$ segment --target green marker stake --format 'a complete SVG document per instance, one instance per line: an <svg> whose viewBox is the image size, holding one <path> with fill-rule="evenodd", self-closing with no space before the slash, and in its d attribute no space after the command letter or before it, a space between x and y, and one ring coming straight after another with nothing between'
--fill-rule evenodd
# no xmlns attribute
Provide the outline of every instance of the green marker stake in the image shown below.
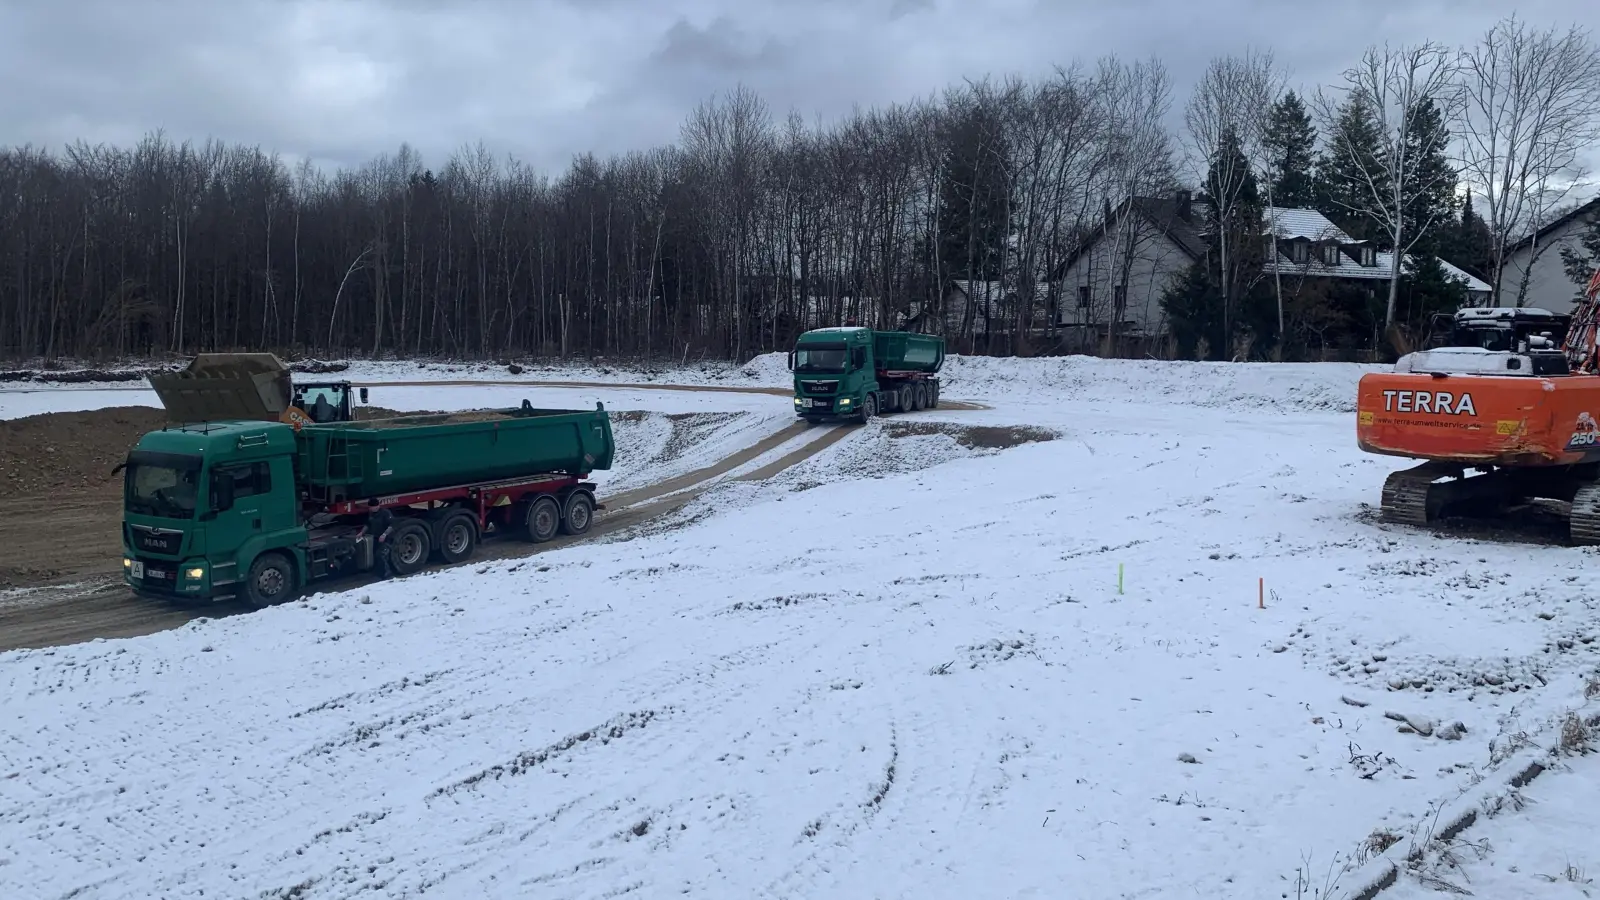
<svg viewBox="0 0 1600 900"><path fill-rule="evenodd" d="M1119 563L1118 572L1118 591L1119 595L1123 594L1124 572L1124 564Z"/></svg>

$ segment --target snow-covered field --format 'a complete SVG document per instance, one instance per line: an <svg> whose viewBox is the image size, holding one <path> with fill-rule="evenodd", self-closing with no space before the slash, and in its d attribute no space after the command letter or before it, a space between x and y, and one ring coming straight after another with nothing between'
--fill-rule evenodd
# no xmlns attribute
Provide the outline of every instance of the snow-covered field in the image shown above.
<svg viewBox="0 0 1600 900"><path fill-rule="evenodd" d="M1376 524L1371 509L1384 473L1404 463L1360 454L1350 413L1359 367L1125 363L1085 360L952 360L946 396L994 407L884 418L766 483L727 483L667 520L537 557L429 575L134 639L0 656L0 897L602 897L1296 897L1296 870L1309 866L1315 887L1358 888L1338 873L1374 831L1403 835L1424 827L1430 807L1498 774L1491 765L1585 705L1584 686L1600 672L1600 603L1588 586L1593 554L1561 547L1441 537ZM1562 846L1577 870L1600 872L1600 845L1579 836L1560 844L1529 822L1544 809L1588 827L1594 814L1563 800L1598 776L1584 759L1529 786L1531 805L1478 826L1523 853L1485 858L1542 872ZM772 410L714 426L770 434L790 416L780 396L684 393L731 411ZM669 457L669 420L648 416L624 439L629 454ZM1494 896L1574 896L1574 882L1524 876ZM759 357L739 384L785 384L782 357Z"/></svg>

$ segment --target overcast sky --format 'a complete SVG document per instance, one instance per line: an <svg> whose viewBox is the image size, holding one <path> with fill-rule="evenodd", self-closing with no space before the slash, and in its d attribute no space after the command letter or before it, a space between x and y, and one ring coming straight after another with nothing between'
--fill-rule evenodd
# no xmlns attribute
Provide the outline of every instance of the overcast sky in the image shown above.
<svg viewBox="0 0 1600 900"><path fill-rule="evenodd" d="M872 106L932 94L966 76L1048 73L1053 65L1108 54L1162 57L1175 77L1177 109L1210 56L1270 46L1300 84L1330 83L1371 43L1435 40L1455 45L1474 40L1511 7L1487 0L1337 0L1333 3L1232 0L746 0L173 0L0 0L0 144L36 143L56 148L75 139L126 144L159 127L173 137L243 142L329 165L356 164L408 141L436 166L454 149L481 139L498 154L512 154L548 170L564 166L577 151L609 153L670 142L693 105L742 81L762 94L779 118L793 107L810 119L846 116L854 104ZM1596 0L1536 0L1516 9L1535 24L1596 23Z"/></svg>

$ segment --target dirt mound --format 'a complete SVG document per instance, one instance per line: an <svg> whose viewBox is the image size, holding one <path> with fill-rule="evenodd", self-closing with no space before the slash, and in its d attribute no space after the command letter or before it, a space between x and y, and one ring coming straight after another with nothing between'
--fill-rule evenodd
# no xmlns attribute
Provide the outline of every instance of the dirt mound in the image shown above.
<svg viewBox="0 0 1600 900"><path fill-rule="evenodd" d="M1051 441L1058 437L1057 433L1045 428L1021 425L1009 426L975 426L944 422L890 421L884 423L885 433L892 438L902 438L916 436L949 435L963 448L985 450L1004 450L1030 443Z"/></svg>
<svg viewBox="0 0 1600 900"><path fill-rule="evenodd" d="M165 410L146 407L117 407L90 411L49 413L0 421L0 493L7 496L34 495L66 491L113 489L118 482L110 473L142 435L165 424Z"/></svg>

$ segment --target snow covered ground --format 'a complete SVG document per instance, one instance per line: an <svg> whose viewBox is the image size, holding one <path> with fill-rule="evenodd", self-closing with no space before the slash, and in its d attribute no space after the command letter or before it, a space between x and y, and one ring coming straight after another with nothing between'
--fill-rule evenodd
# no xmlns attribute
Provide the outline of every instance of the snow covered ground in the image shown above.
<svg viewBox="0 0 1600 900"><path fill-rule="evenodd" d="M1349 410L1359 367L1210 366L1067 360L955 360L946 395L994 407L884 418L770 481L727 483L664 521L534 558L417 577L131 640L0 654L0 896L573 897L690 895L724 897L1295 897L1296 870L1308 865L1325 887L1372 833L1417 829L1431 805L1471 787L1525 737L1544 742L1600 670L1600 631L1586 550L1435 536L1377 524L1372 511L1383 475L1402 463L1359 453ZM1561 845L1529 825L1520 839L1509 813L1482 826L1526 875L1493 896L1573 896L1574 881L1536 879L1566 845L1577 867L1600 868L1584 830ZM1589 823L1568 798L1597 777L1587 759L1530 785L1527 815ZM752 398L780 409L720 427L782 427L781 397L712 396L732 412ZM660 455L672 437L650 417L629 452ZM763 357L746 383L788 377Z"/></svg>

